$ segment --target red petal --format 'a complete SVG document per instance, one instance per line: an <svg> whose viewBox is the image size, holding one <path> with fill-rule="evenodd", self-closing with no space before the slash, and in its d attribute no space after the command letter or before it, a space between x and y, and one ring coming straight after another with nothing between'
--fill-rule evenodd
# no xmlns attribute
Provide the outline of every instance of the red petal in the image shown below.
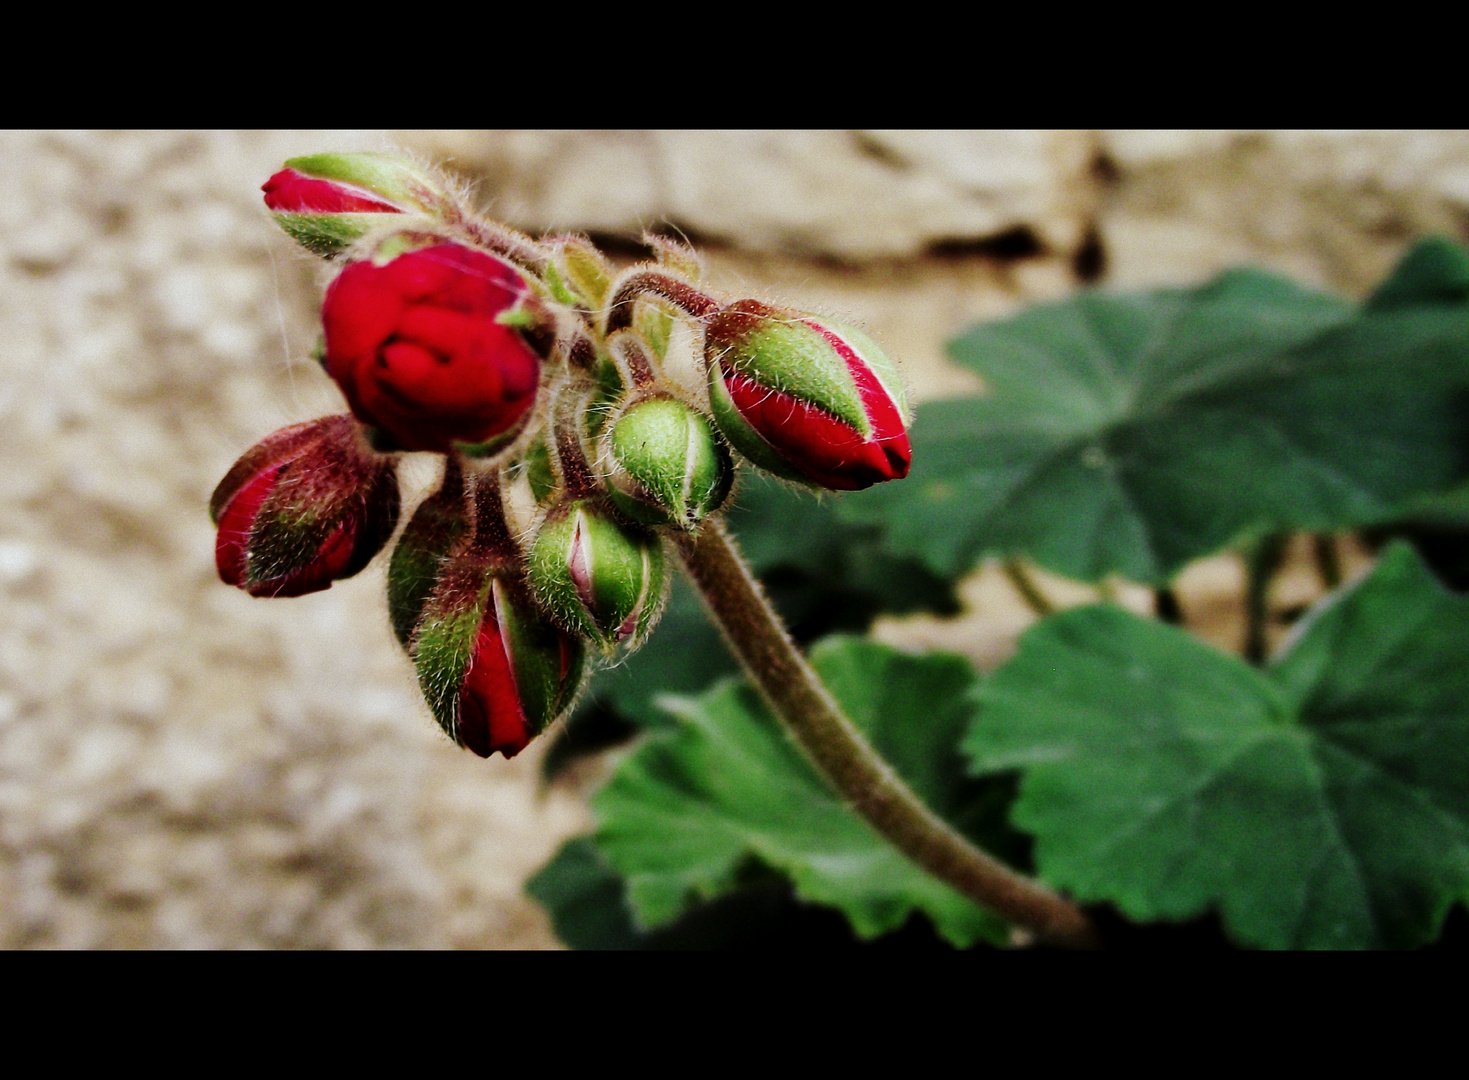
<svg viewBox="0 0 1469 1080"><path fill-rule="evenodd" d="M507 758L513 757L529 743L530 737L510 663L494 612L490 608L484 618L459 702L458 735L463 744L479 756L487 758L498 750Z"/></svg>
<svg viewBox="0 0 1469 1080"><path fill-rule="evenodd" d="M284 465L277 465L262 471L241 487L220 515L216 543L216 564L220 578L229 585L244 587L246 566L246 547L250 531L261 507L274 489L276 480Z"/></svg>
<svg viewBox="0 0 1469 1080"><path fill-rule="evenodd" d="M864 439L854 428L816 406L762 386L741 375L726 376L725 384L740 414L778 454L805 476L827 488L837 490L860 490L876 483L905 476L911 453L905 431L880 441Z"/></svg>
<svg viewBox="0 0 1469 1080"><path fill-rule="evenodd" d="M293 169L287 169L274 174L262 187L267 207L275 212L306 213L403 212L401 208L377 197L369 192L341 182L311 178Z"/></svg>

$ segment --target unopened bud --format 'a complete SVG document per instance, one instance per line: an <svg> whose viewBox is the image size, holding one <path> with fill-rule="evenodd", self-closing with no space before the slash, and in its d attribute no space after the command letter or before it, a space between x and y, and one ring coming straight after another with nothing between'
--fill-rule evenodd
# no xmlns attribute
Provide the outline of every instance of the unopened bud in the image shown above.
<svg viewBox="0 0 1469 1080"><path fill-rule="evenodd" d="M334 256L394 214L435 212L447 202L442 188L427 172L400 158L378 153L317 154L291 159L262 186L267 206L280 226L307 249L326 258Z"/></svg>
<svg viewBox="0 0 1469 1080"><path fill-rule="evenodd" d="M528 555L529 576L537 598L559 624L598 642L608 653L625 641L640 642L652 628L661 612L666 585L666 565L659 538L637 527L624 525L593 500L574 500L553 508L537 535Z"/></svg>
<svg viewBox="0 0 1469 1080"><path fill-rule="evenodd" d="M897 369L874 342L857 328L830 319L784 311L751 299L724 307L711 318L706 329L706 356L709 366L711 410L722 434L754 464L782 478L831 489L854 490L907 475L912 455L907 429L911 416Z"/></svg>
<svg viewBox="0 0 1469 1080"><path fill-rule="evenodd" d="M728 451L704 415L672 397L654 397L632 404L613 425L606 440L606 460L612 465L609 495L618 509L633 519L651 525L672 525L685 529L695 529L704 517L724 503L733 481L733 465Z"/></svg>
<svg viewBox="0 0 1469 1080"><path fill-rule="evenodd" d="M490 563L469 552L447 564L424 608L413 642L413 654L421 688L438 724L458 744L485 758L496 752L512 758L572 705L583 675L585 652L580 641L548 620L532 602L521 581L510 575L494 572Z"/></svg>
<svg viewBox="0 0 1469 1080"><path fill-rule="evenodd" d="M209 509L217 527L216 562L220 579L257 596L296 596L329 588L333 581L356 575L386 543L396 524L400 508L395 459L371 452L350 415L324 418L278 431L247 452L230 470L214 492Z"/></svg>
<svg viewBox="0 0 1469 1080"><path fill-rule="evenodd" d="M595 246L581 236L564 236L551 241L555 252L546 269L548 284L561 302L596 310L605 305L614 275L613 267Z"/></svg>
<svg viewBox="0 0 1469 1080"><path fill-rule="evenodd" d="M409 237L401 243L387 242L379 257L349 264L328 288L322 310L326 344L326 368L361 421L381 429L404 449L446 452L458 448L474 454L493 453L514 439L530 412L540 384L542 335L528 331L520 323L545 317L522 271L501 258L456 243Z"/></svg>

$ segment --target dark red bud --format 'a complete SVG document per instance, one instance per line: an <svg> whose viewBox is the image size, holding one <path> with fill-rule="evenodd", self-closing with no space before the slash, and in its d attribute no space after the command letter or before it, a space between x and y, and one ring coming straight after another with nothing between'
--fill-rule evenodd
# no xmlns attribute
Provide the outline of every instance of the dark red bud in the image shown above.
<svg viewBox="0 0 1469 1080"><path fill-rule="evenodd" d="M211 501L211 514L217 524L216 565L221 580L257 596L286 597L327 589L333 581L353 576L382 548L396 525L399 503L395 460L373 453L362 440L355 422L349 416L334 416L281 430L244 454L218 486Z"/></svg>

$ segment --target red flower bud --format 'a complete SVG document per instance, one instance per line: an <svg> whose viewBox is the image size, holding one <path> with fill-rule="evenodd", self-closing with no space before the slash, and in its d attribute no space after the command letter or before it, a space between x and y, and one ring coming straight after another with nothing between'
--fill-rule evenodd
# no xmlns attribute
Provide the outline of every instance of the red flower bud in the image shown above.
<svg viewBox="0 0 1469 1080"><path fill-rule="evenodd" d="M342 389L356 417L381 430L405 449L447 452L457 445L485 451L512 438L532 407L540 380L541 358L513 323L520 323L534 302L527 280L516 267L502 259L455 243L440 242L387 259L356 262L346 267L328 289L323 307L326 370Z"/></svg>
<svg viewBox="0 0 1469 1080"><path fill-rule="evenodd" d="M262 186L266 203L278 224L304 247L318 255L331 258L386 219L382 215L422 212L434 213L443 207L447 198L436 182L424 171L402 159L387 154L361 153L357 154L321 154L292 159Z"/></svg>
<svg viewBox="0 0 1469 1080"><path fill-rule="evenodd" d="M470 550L448 561L427 603L414 640L413 653L420 684L436 720L457 743L486 758L497 751L511 758L572 705L584 671L585 649L578 638L559 629L537 609L516 576L499 572Z"/></svg>
<svg viewBox="0 0 1469 1080"><path fill-rule="evenodd" d="M334 580L352 577L383 547L396 525L400 505L395 460L375 454L363 443L353 418L342 414L279 430L251 449L232 467L213 493L209 512L217 526L216 563L220 579L256 596L287 597L327 589Z"/></svg>
<svg viewBox="0 0 1469 1080"><path fill-rule="evenodd" d="M872 340L856 328L828 319L784 311L747 299L724 308L712 317L705 332L712 412L725 438L756 465L784 478L829 489L854 490L907 475L912 456L907 430L909 411L897 369Z"/></svg>
<svg viewBox="0 0 1469 1080"><path fill-rule="evenodd" d="M272 175L262 187L267 207L274 211L296 213L401 213L404 209L377 197L366 191L341 182L310 177L290 167Z"/></svg>

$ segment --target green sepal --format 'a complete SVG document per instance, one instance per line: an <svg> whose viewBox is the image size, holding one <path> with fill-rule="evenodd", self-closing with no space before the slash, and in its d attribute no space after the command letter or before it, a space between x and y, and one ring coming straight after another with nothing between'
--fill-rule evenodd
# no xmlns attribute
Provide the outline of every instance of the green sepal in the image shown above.
<svg viewBox="0 0 1469 1080"><path fill-rule="evenodd" d="M674 323L674 316L664 304L649 298L643 298L639 304L635 314L634 325L638 335L660 362L666 358L671 340Z"/></svg>
<svg viewBox="0 0 1469 1080"><path fill-rule="evenodd" d="M411 651L421 690L437 723L456 744L460 743L457 731L459 701L489 600L493 580L488 562L472 557L465 557L446 562L427 601L413 638Z"/></svg>
<svg viewBox="0 0 1469 1080"><path fill-rule="evenodd" d="M548 262L544 270L544 279L553 299L560 303L570 306L575 306L580 302L580 298L568 287L557 270L553 262Z"/></svg>
<svg viewBox="0 0 1469 1080"><path fill-rule="evenodd" d="M298 243L313 254L325 258L331 258L345 250L372 229L382 224L389 214L378 213L303 214L299 213L277 212L272 215L276 223Z"/></svg>
<svg viewBox="0 0 1469 1080"><path fill-rule="evenodd" d="M387 591L389 614L395 636L406 650L410 647L415 627L437 580L446 556L467 533L470 525L461 469L450 458L442 487L421 503L405 528L391 556L387 577Z"/></svg>
<svg viewBox="0 0 1469 1080"><path fill-rule="evenodd" d="M607 422L616 411L625 389L622 374L615 362L604 356L600 360L595 372L595 385L588 397L584 413L584 428L589 439L595 440L601 433Z"/></svg>
<svg viewBox="0 0 1469 1080"><path fill-rule="evenodd" d="M402 158L387 154L365 152L361 153L329 153L303 156L286 160L285 167L316 179L339 181L357 186L387 201L427 210L433 209L444 197L438 186L427 174Z"/></svg>
<svg viewBox="0 0 1469 1080"><path fill-rule="evenodd" d="M537 735L570 708L580 687L585 669L585 649L580 639L566 634L540 611L522 585L507 578L497 578L493 587L495 611L511 664L522 710L532 735Z"/></svg>
<svg viewBox="0 0 1469 1080"><path fill-rule="evenodd" d="M749 378L757 384L821 408L866 437L871 433L871 424L865 412L857 385L845 359L805 317L745 300L718 313L710 322L706 334L706 349L711 369L717 364L730 373Z"/></svg>
<svg viewBox="0 0 1469 1080"><path fill-rule="evenodd" d="M913 410L909 403L901 374L896 364L871 337L855 325L831 318L809 316L809 321L827 328L843 340L861 360L894 402L905 424L911 426L914 418Z"/></svg>
<svg viewBox="0 0 1469 1080"><path fill-rule="evenodd" d="M544 438L537 438L526 451L521 460L520 467L524 474L537 505L543 503L555 494L560 485L549 447Z"/></svg>
<svg viewBox="0 0 1469 1080"><path fill-rule="evenodd" d="M353 522L353 554L336 578L345 580L359 572L388 539L396 525L401 507L395 458L368 453L359 440L358 425L348 416L328 418L319 442L295 459L285 464L271 492L261 506L250 532L244 580L245 589L289 577L314 561L339 529Z"/></svg>
<svg viewBox="0 0 1469 1080"><path fill-rule="evenodd" d="M572 237L564 242L558 254L560 266L564 271L566 284L583 298L590 308L601 308L607 301L613 278L612 267L592 244L578 237Z"/></svg>

